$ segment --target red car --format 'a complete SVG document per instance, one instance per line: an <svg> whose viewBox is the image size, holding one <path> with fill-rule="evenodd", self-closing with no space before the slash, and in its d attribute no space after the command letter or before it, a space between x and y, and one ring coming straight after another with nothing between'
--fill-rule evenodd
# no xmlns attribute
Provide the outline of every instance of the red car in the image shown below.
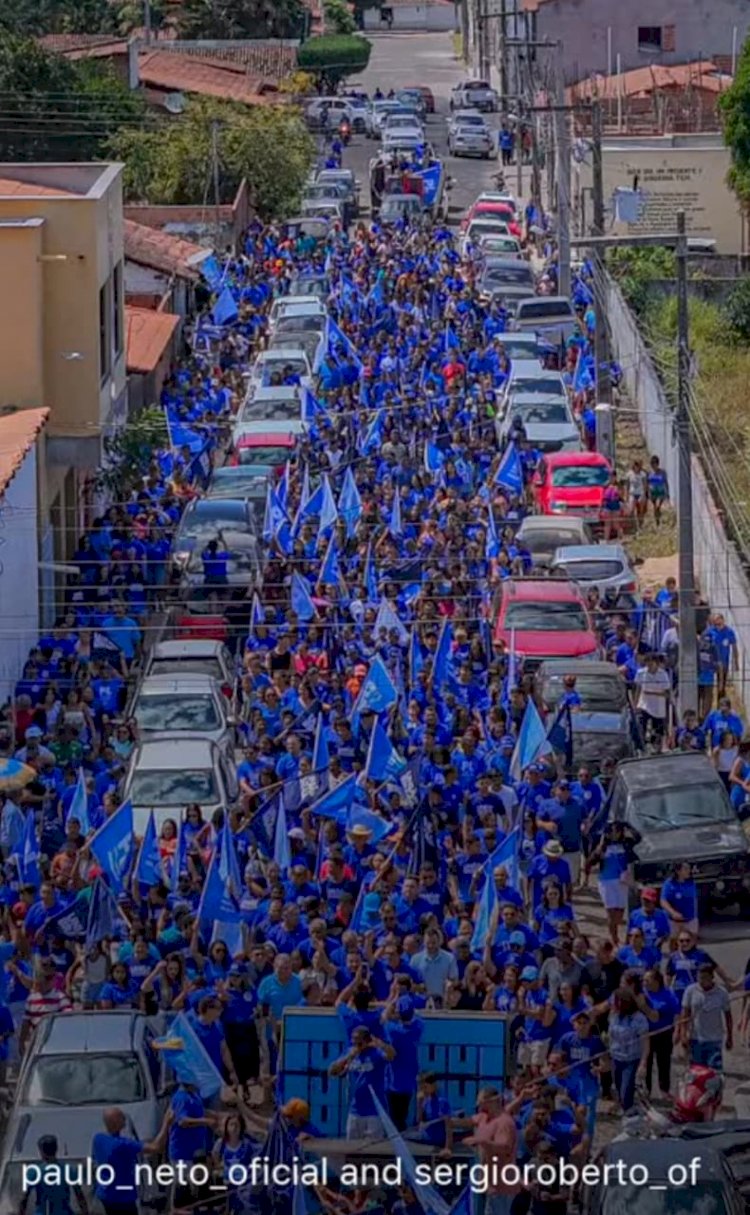
<svg viewBox="0 0 750 1215"><path fill-rule="evenodd" d="M611 477L612 466L604 456L597 452L559 452L544 457L540 462L533 480L533 491L537 510L544 515L574 514L595 522L600 522L603 514L603 493Z"/></svg>
<svg viewBox="0 0 750 1215"><path fill-rule="evenodd" d="M434 94L429 87L420 85L405 86L410 89L418 90L422 97L424 104L426 113L433 114L436 112L436 107Z"/></svg>
<svg viewBox="0 0 750 1215"><path fill-rule="evenodd" d="M272 469L280 476L286 463L292 456L296 442L294 435L276 432L266 433L241 433L235 442L233 450L227 462L230 466L258 466L259 470Z"/></svg>
<svg viewBox="0 0 750 1215"><path fill-rule="evenodd" d="M535 669L542 660L553 658L597 658L599 649L583 597L576 584L563 579L509 578L501 583L493 607L493 638L496 645L503 643L508 653L512 648L526 670Z"/></svg>
<svg viewBox="0 0 750 1215"><path fill-rule="evenodd" d="M513 207L506 203L483 200L473 204L462 221L461 228L465 229L473 220L483 216L498 219L507 223L509 232L520 239L521 233L521 227L516 219Z"/></svg>

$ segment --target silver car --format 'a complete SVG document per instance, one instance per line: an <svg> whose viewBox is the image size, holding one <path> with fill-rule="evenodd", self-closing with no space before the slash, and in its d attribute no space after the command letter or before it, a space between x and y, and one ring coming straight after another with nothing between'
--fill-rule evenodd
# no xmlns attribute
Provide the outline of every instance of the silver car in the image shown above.
<svg viewBox="0 0 750 1215"><path fill-rule="evenodd" d="M537 515L530 515L523 520L516 534L516 545L530 552L534 567L547 567L560 547L564 545L583 545L592 544L593 534L587 522L583 518L571 516L567 518Z"/></svg>
<svg viewBox="0 0 750 1215"><path fill-rule="evenodd" d="M236 737L236 723L230 711L229 703L216 680L212 676L186 673L175 675L154 675L144 678L136 691L129 715L137 721L139 737L145 738L157 735L199 735L216 743L229 759L233 760Z"/></svg>
<svg viewBox="0 0 750 1215"><path fill-rule="evenodd" d="M638 588L638 579L627 553L621 544L595 544L591 545L569 545L557 548L553 558L551 572L562 575L577 583L584 591L595 586L602 592L608 590L627 595L636 595Z"/></svg>
<svg viewBox="0 0 750 1215"><path fill-rule="evenodd" d="M511 395L504 419L496 422L499 445L503 448L517 419L523 424L526 437L533 448L545 453L560 451L581 451L583 447L579 428L574 418L566 397L541 395L517 392Z"/></svg>
<svg viewBox="0 0 750 1215"><path fill-rule="evenodd" d="M0 1215L17 1215L20 1205L23 1165L40 1160L37 1143L42 1134L56 1136L61 1161L80 1164L90 1156L93 1136L103 1130L103 1110L113 1106L121 1108L128 1121L127 1134L145 1141L154 1138L161 1127L170 1093L159 1054L151 1046L162 1029L159 1023L129 1009L49 1015L39 1023L21 1068L14 1104L8 1118L0 1169ZM150 1196L142 1191L143 1201Z"/></svg>
<svg viewBox="0 0 750 1215"><path fill-rule="evenodd" d="M198 803L202 808L205 820L209 820L217 809L226 809L234 803L238 795L238 784L234 765L214 742L207 738L198 736L172 736L142 740L132 753L123 795L133 803L136 834L142 834L148 820L149 811L153 810L158 829L165 818L180 820L189 804Z"/></svg>
<svg viewBox="0 0 750 1215"><path fill-rule="evenodd" d="M173 639L161 641L152 647L148 654L144 671L145 676L187 674L201 674L213 677L220 685L225 696L230 698L236 681L235 664L229 651L223 643L212 639Z"/></svg>

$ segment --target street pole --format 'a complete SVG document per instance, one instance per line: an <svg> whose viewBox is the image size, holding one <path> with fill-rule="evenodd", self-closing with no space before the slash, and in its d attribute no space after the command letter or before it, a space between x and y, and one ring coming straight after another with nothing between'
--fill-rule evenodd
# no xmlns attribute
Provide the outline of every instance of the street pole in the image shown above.
<svg viewBox="0 0 750 1215"><path fill-rule="evenodd" d="M678 238L676 247L678 347L677 441L678 451L678 562L679 662L678 666L679 676L678 696L681 716L687 709L697 709L697 643L695 610L697 601L695 579L693 531L692 465L690 411L690 366L687 270L688 246L686 231L685 212L681 210L676 213Z"/></svg>
<svg viewBox="0 0 750 1215"><path fill-rule="evenodd" d="M556 107L554 112L557 190L558 291L561 296L569 297L571 288L570 220L571 170L571 158L569 132L569 115L565 108L563 77L558 65L556 65Z"/></svg>
<svg viewBox="0 0 750 1215"><path fill-rule="evenodd" d="M500 90L503 105L507 113L508 104L506 99L510 91L508 76L507 41L507 29L506 25L507 17L506 0L501 0L500 17Z"/></svg>
<svg viewBox="0 0 750 1215"><path fill-rule="evenodd" d="M151 4L150 0L144 0L144 26L145 42L150 45L152 38L152 23Z"/></svg>
<svg viewBox="0 0 750 1215"><path fill-rule="evenodd" d="M597 395L597 403L609 403L611 399L611 387L609 371L609 359L605 301L604 259L599 249L594 249L595 317L595 358ZM593 231L596 236L604 236L604 203L602 145L602 114L601 103L595 99L592 105L592 161L593 183Z"/></svg>
<svg viewBox="0 0 750 1215"><path fill-rule="evenodd" d="M211 125L211 139L215 215L216 245L218 250L221 229L221 209L220 178L219 157L218 140L219 122L215 118Z"/></svg>

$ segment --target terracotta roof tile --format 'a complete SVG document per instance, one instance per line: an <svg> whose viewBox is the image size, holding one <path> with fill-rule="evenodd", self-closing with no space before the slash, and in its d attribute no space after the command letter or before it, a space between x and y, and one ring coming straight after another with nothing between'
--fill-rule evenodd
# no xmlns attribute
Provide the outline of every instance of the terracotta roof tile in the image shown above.
<svg viewBox="0 0 750 1215"><path fill-rule="evenodd" d="M157 367L180 322L180 317L173 314L153 311L149 309L125 305L126 344L126 366L128 372L148 374Z"/></svg>
<svg viewBox="0 0 750 1215"><path fill-rule="evenodd" d="M208 254L209 250L202 246L165 232L129 219L124 219L124 252L127 259L138 264L194 281L198 279L199 275L195 260Z"/></svg>
<svg viewBox="0 0 750 1215"><path fill-rule="evenodd" d="M603 100L614 99L619 95L628 97L647 96L654 92L667 89L685 89L691 86L709 92L724 92L731 83L731 77L718 73L714 63L710 61L697 62L670 66L655 64L616 75L608 76L599 75L582 80L566 91L569 98L575 96L578 100L595 95Z"/></svg>
<svg viewBox="0 0 750 1215"><path fill-rule="evenodd" d="M20 468L26 455L30 450L48 420L50 411L47 407L35 409L21 410L11 414L0 415L0 493L4 492Z"/></svg>
<svg viewBox="0 0 750 1215"><path fill-rule="evenodd" d="M67 33L63 34L51 34L40 36L36 40L46 51L62 54L73 51L84 50L122 42L127 46L126 40L118 38L113 35L84 33Z"/></svg>
<svg viewBox="0 0 750 1215"><path fill-rule="evenodd" d="M0 178L0 198L13 197L24 197L28 198L41 197L65 197L69 198L80 197L76 193L53 187L30 182L5 178Z"/></svg>
<svg viewBox="0 0 750 1215"><path fill-rule="evenodd" d="M162 42L159 49L171 54L178 54L194 58L223 67L229 70L233 68L247 72L250 76L256 76L270 83L277 82L294 71L296 64L296 47L273 41L259 40L239 41L231 45L209 45L200 41L191 42L180 40L171 48L165 48Z"/></svg>
<svg viewBox="0 0 750 1215"><path fill-rule="evenodd" d="M157 50L141 53L138 57L140 79L144 84L170 91L196 93L253 105L267 104L267 99L252 90L251 84L258 82L251 82L234 70L203 62L196 57L175 52Z"/></svg>

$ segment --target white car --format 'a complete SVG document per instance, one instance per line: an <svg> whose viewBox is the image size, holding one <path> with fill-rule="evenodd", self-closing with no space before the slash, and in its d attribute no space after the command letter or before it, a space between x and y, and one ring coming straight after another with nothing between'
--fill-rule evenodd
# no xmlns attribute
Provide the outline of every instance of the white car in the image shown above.
<svg viewBox="0 0 750 1215"><path fill-rule="evenodd" d="M450 100L450 110L464 109L468 107L485 112L496 112L499 105L499 98L497 93L487 82L479 80L472 80L455 86L452 90Z"/></svg>
<svg viewBox="0 0 750 1215"><path fill-rule="evenodd" d="M158 832L165 819L181 820L188 805L198 803L203 811L204 821L210 821L217 808L225 811L235 802L239 791L235 768L216 743L207 738L196 735L192 736L153 738L140 741L132 754L123 794L124 799L133 802L135 834L142 835L148 820L149 811L153 810Z"/></svg>
<svg viewBox="0 0 750 1215"><path fill-rule="evenodd" d="M459 124L453 128L449 136L448 143L449 152L456 157L463 156L477 156L489 160L497 158L497 145L492 133L485 127L481 127L476 124Z"/></svg>
<svg viewBox="0 0 750 1215"><path fill-rule="evenodd" d="M372 138L379 138L382 126L387 116L402 109L399 102L394 99L383 99L374 102L368 113L366 120L366 133Z"/></svg>
<svg viewBox="0 0 750 1215"><path fill-rule="evenodd" d="M513 209L514 213L518 213L518 204L515 196L508 192L483 191L479 195L472 206L485 202L496 203L501 203Z"/></svg>
<svg viewBox="0 0 750 1215"><path fill-rule="evenodd" d="M288 433L293 433L296 426L302 432L302 407L301 394L298 388L293 386L280 386L249 389L234 422L233 434L246 433L264 433L285 427Z"/></svg>
<svg viewBox="0 0 750 1215"><path fill-rule="evenodd" d="M299 376L302 385L310 386L312 379L312 370L308 356L304 348L299 347L262 351L257 357L250 372L248 388L253 389L263 387L284 386L285 374L290 373ZM278 376L278 385L273 383Z"/></svg>
<svg viewBox="0 0 750 1215"><path fill-rule="evenodd" d="M492 259L494 257L506 258L511 257L522 258L524 255L518 238L509 234L503 234L491 233L479 238L479 254L480 258Z"/></svg>
<svg viewBox="0 0 750 1215"><path fill-rule="evenodd" d="M502 420L496 420L496 429L499 446L503 448L516 422L520 421L523 425L526 436L532 447L544 453L563 451L581 451L583 446L580 431L576 423L566 397L541 395L533 393L516 392L512 394L507 403L507 409Z"/></svg>
<svg viewBox="0 0 750 1215"><path fill-rule="evenodd" d="M511 235L508 222L491 216L483 216L471 221L462 234L460 244L460 256L466 256L470 246L478 244L484 237L492 235L503 236Z"/></svg>
<svg viewBox="0 0 750 1215"><path fill-rule="evenodd" d="M419 148L424 146L424 134L416 131L398 131L384 137L383 142L383 150L386 155L412 154Z"/></svg>
<svg viewBox="0 0 750 1215"><path fill-rule="evenodd" d="M296 296L290 295L279 298L272 305L269 316L269 324L272 329L280 319L292 316L296 318L319 317L325 322L328 315L325 305L318 296L305 294Z"/></svg>
<svg viewBox="0 0 750 1215"><path fill-rule="evenodd" d="M288 352L296 354L298 350L304 351L310 366L312 376L315 377L318 373L324 357L328 343L325 331L313 330L303 330L292 328L290 322L285 322L282 328L271 334L266 353L277 352Z"/></svg>
<svg viewBox="0 0 750 1215"><path fill-rule="evenodd" d="M154 675L144 678L136 691L129 714L137 723L139 737L199 735L216 743L231 762L234 758L234 749L236 740L235 721L230 712L230 706L217 681L210 676L184 673L176 675Z"/></svg>
<svg viewBox="0 0 750 1215"><path fill-rule="evenodd" d="M517 358L511 360L510 374L503 391L502 402L502 411L503 417L511 394L516 392L533 393L538 396L563 398L567 400L568 395L564 380L560 372L545 369L536 358Z"/></svg>
<svg viewBox="0 0 750 1215"><path fill-rule="evenodd" d="M419 133L424 137L424 128L413 113L397 111L386 115L381 132L383 138L395 132L409 131L407 132L415 131Z"/></svg>

